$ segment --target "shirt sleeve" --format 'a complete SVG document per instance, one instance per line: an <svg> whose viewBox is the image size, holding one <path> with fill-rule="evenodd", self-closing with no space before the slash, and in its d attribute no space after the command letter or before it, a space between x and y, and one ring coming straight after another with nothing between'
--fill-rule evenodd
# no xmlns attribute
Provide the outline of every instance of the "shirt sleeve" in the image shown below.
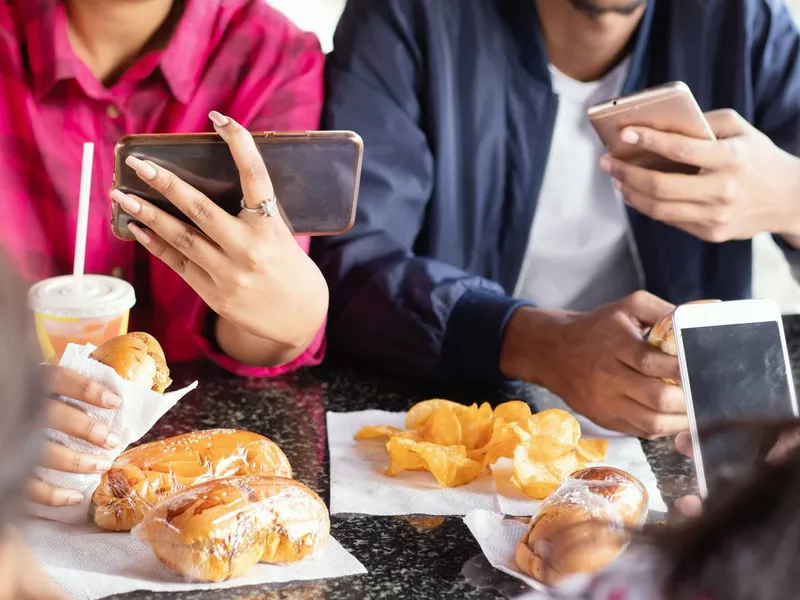
<svg viewBox="0 0 800 600"><path fill-rule="evenodd" d="M229 114L251 131L297 131L318 129L323 98L323 78L324 58L315 35L301 32L283 17L276 21L275 30L263 52L255 56L249 72L264 73L263 77L248 77L246 88L242 88ZM310 345L290 363L270 368L254 367L239 363L222 352L213 338L214 327L209 327L209 310L198 297L199 303L193 323L193 335L198 346L207 357L221 367L239 376L259 378L277 376L300 368L319 364L325 355L325 323L319 330ZM310 241L308 237L297 237L298 242L308 254Z"/></svg>

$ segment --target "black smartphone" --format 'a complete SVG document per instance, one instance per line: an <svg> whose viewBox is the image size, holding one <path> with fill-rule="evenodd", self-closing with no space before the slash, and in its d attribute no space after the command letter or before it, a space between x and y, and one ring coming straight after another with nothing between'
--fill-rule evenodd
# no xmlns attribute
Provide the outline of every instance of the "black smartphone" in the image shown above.
<svg viewBox="0 0 800 600"><path fill-rule="evenodd" d="M294 234L314 236L340 234L351 228L354 222L360 179L363 150L363 142L357 134L347 131L311 131L307 132L274 132L252 133L269 172L282 215ZM191 221L163 196L148 186L124 163L128 155L150 161L169 170L184 181L197 189L230 214L235 215L241 211L242 192L237 169L227 145L216 133L196 134L150 134L124 136L115 147L114 186L123 192L137 195L191 226ZM112 229L117 237L128 242L134 239L127 225L136 221L113 202Z"/></svg>

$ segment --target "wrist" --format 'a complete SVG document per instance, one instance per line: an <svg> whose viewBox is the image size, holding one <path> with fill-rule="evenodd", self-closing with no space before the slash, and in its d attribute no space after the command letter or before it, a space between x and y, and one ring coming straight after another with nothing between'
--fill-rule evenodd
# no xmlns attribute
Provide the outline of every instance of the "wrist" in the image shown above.
<svg viewBox="0 0 800 600"><path fill-rule="evenodd" d="M214 329L216 342L222 352L233 360L248 366L269 368L287 364L299 356L310 344L313 340L313 335L306 340L299 340L290 343L278 341L261 337L245 330L223 317L217 317Z"/></svg>
<svg viewBox="0 0 800 600"><path fill-rule="evenodd" d="M540 309L523 305L512 314L505 331L500 358L500 369L506 377L532 383L553 390L557 385L556 381L559 361L558 356L563 343L565 326L572 320L572 314L566 311Z"/></svg>

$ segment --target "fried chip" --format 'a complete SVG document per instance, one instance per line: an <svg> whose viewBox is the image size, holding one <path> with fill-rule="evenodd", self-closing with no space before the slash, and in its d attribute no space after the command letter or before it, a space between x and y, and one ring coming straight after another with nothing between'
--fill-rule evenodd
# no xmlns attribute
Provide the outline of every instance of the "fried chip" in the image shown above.
<svg viewBox="0 0 800 600"><path fill-rule="evenodd" d="M457 416L461 426L461 439L459 443L465 446L468 452L484 446L489 442L493 432L493 411L489 403L483 403L479 408L477 404L474 404Z"/></svg>
<svg viewBox="0 0 800 600"><path fill-rule="evenodd" d="M502 419L507 423L526 423L532 415L530 407L528 404L522 401L510 401L501 404L496 407L493 412L495 419Z"/></svg>
<svg viewBox="0 0 800 600"><path fill-rule="evenodd" d="M581 460L587 463L597 463L602 461L605 459L608 449L608 440L592 439L581 439L576 448L576 453Z"/></svg>
<svg viewBox="0 0 800 600"><path fill-rule="evenodd" d="M447 400L439 399L432 399L417 403L409 410L406 416L405 423L406 429L410 429L419 430L436 410L444 406L448 406L452 408L453 412L457 414L461 412L466 411L468 407L458 403Z"/></svg>
<svg viewBox="0 0 800 600"><path fill-rule="evenodd" d="M394 475L405 469L410 470L406 465L412 465L416 471L420 465L432 473L441 487L457 487L472 481L483 473L483 465L479 462L466 457L466 450L464 446L442 446L426 442L416 442L404 438L392 437L387 445L390 456L390 464L387 474Z"/></svg>
<svg viewBox="0 0 800 600"><path fill-rule="evenodd" d="M398 437L391 437L386 445L386 448L389 454L389 464L387 468L387 475L394 476L400 472L406 470L427 470L425 462L412 448L417 442ZM409 442L412 445L406 445L405 442Z"/></svg>
<svg viewBox="0 0 800 600"><path fill-rule="evenodd" d="M422 440L430 443L445 446L453 446L461 444L462 436L462 427L459 419L450 406L441 406L435 410L425 421L419 430Z"/></svg>
<svg viewBox="0 0 800 600"><path fill-rule="evenodd" d="M538 438L538 443L532 447L534 459L539 462L545 462L564 456L576 447L580 439L580 425L573 415L560 409L549 409L531 416L527 423L527 429L533 438Z"/></svg>
<svg viewBox="0 0 800 600"><path fill-rule="evenodd" d="M500 458L512 458L515 448L524 441L530 438L530 434L517 423L506 423L504 419L494 419L492 436L488 442L484 447L476 449L468 453L469 458L480 461L486 466L491 465Z"/></svg>
<svg viewBox="0 0 800 600"><path fill-rule="evenodd" d="M543 464L531 460L528 454L527 444L536 438L532 438L528 442L521 444L515 449L513 458L514 474L511 479L512 483L518 487L526 496L536 499L544 499L560 485L562 479L555 475Z"/></svg>
<svg viewBox="0 0 800 600"><path fill-rule="evenodd" d="M363 426L356 435L354 439L357 441L387 439L395 435L403 433L403 430L390 426Z"/></svg>

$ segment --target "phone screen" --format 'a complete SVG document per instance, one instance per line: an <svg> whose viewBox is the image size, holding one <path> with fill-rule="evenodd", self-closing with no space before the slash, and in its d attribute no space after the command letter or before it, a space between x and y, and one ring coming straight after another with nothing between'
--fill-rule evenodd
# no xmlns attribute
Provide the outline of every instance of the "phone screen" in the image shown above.
<svg viewBox="0 0 800 600"><path fill-rule="evenodd" d="M733 420L755 420L790 418L796 415L795 401L779 326L775 321L685 328L681 330L681 335L688 380L697 428L701 432L700 448L707 487L711 489L719 477L735 476L750 467L770 449L775 440L763 439L763 434L745 429L703 435L702 429Z"/></svg>

